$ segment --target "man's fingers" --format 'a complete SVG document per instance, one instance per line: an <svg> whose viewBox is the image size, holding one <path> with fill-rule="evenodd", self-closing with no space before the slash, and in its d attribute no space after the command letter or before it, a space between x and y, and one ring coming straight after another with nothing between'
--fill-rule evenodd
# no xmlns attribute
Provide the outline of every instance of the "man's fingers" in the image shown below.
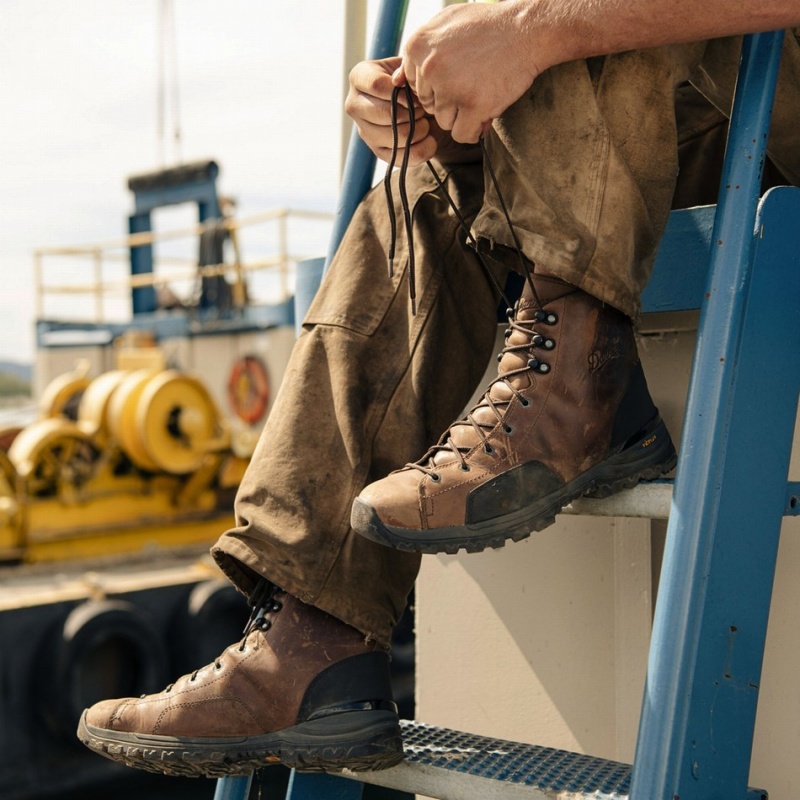
<svg viewBox="0 0 800 800"><path fill-rule="evenodd" d="M455 109L455 113L453 117L450 133L454 141L465 144L474 144L492 128L492 120L482 120L473 109L460 106ZM437 122L440 120L437 112Z"/></svg>
<svg viewBox="0 0 800 800"><path fill-rule="evenodd" d="M429 160L435 155L437 148L437 143L431 136L427 136L423 140L412 145L409 151L409 165L413 166L424 163ZM385 162L389 162L391 158L392 147L371 148L370 148L380 160ZM398 164L402 156L403 149L398 149Z"/></svg>
<svg viewBox="0 0 800 800"><path fill-rule="evenodd" d="M437 105L435 112L435 119L441 129L447 131L452 131L458 115L458 108L454 105Z"/></svg>
<svg viewBox="0 0 800 800"><path fill-rule="evenodd" d="M392 77L395 86L400 86L406 83L411 87L412 91L416 91L417 78L415 65L404 57L401 65L396 71Z"/></svg>
<svg viewBox="0 0 800 800"><path fill-rule="evenodd" d="M399 61L398 57L381 61L363 61L356 64L349 73L350 92L362 94L390 101L395 87L394 78L401 70L394 67ZM399 100L401 105L408 106L405 98L401 93Z"/></svg>
<svg viewBox="0 0 800 800"><path fill-rule="evenodd" d="M391 102L374 96L352 92L348 96L345 103L345 112L359 124L362 120L378 125L391 126L392 114ZM409 112L406 106L398 107L398 122L408 124ZM424 119L425 113L423 108L414 106L414 118L419 122Z"/></svg>
<svg viewBox="0 0 800 800"><path fill-rule="evenodd" d="M362 120L357 123L358 131L360 136L372 151L385 160L389 160L393 144L393 136L391 127ZM423 142L427 139L432 139L434 153L437 145L430 135L430 126L426 118L416 123L412 146L412 152L414 152L414 146ZM398 124L397 138L398 142L398 153L402 156L409 130L409 122ZM422 150L427 150L430 145L426 145Z"/></svg>

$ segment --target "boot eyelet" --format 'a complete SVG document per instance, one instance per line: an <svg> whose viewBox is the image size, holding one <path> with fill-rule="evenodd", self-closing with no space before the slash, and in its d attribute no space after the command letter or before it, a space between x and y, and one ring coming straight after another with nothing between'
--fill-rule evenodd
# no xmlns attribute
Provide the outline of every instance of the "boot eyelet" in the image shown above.
<svg viewBox="0 0 800 800"><path fill-rule="evenodd" d="M433 473L429 476L432 482L437 483L441 481L441 475L437 473Z"/></svg>
<svg viewBox="0 0 800 800"><path fill-rule="evenodd" d="M527 367L528 365L528 368L536 370L540 367L540 361L536 358L531 358L528 362Z"/></svg>
<svg viewBox="0 0 800 800"><path fill-rule="evenodd" d="M511 435L513 432L514 428L510 425L504 424L503 429L506 435Z"/></svg>
<svg viewBox="0 0 800 800"><path fill-rule="evenodd" d="M537 347L544 345L546 346L546 339L540 334L535 334L532 339L532 346Z"/></svg>
<svg viewBox="0 0 800 800"><path fill-rule="evenodd" d="M485 445L483 449L484 453L491 455L495 453L495 449L490 445Z"/></svg>
<svg viewBox="0 0 800 800"><path fill-rule="evenodd" d="M541 374L546 374L550 371L550 367L548 364L544 363L540 363L537 371Z"/></svg>
<svg viewBox="0 0 800 800"><path fill-rule="evenodd" d="M279 601L273 601L272 604L272 611L275 612L282 610L283 606Z"/></svg>
<svg viewBox="0 0 800 800"><path fill-rule="evenodd" d="M545 320L547 324L552 325L557 323L558 319L557 315L553 313L548 313Z"/></svg>
<svg viewBox="0 0 800 800"><path fill-rule="evenodd" d="M555 340L553 339L545 339L544 344L545 349L550 350L554 349L555 345Z"/></svg>
<svg viewBox="0 0 800 800"><path fill-rule="evenodd" d="M527 398L523 397L521 397L519 401L519 403L522 407L526 408L530 406L530 402Z"/></svg>
<svg viewBox="0 0 800 800"><path fill-rule="evenodd" d="M465 464L459 467L459 469L463 472L469 472L471 471L471 467L469 465Z"/></svg>
<svg viewBox="0 0 800 800"><path fill-rule="evenodd" d="M269 630L272 626L272 624L270 620L269 620L264 619L259 625L259 629L263 632L265 632Z"/></svg>
<svg viewBox="0 0 800 800"><path fill-rule="evenodd" d="M216 671L220 671L223 667L223 665L219 662L215 662L215 663L214 667Z"/></svg>

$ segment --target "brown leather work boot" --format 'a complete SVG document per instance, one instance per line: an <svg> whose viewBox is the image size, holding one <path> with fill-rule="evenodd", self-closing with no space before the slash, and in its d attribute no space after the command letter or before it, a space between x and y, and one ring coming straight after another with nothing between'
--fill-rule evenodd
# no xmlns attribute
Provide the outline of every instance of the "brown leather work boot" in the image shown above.
<svg viewBox="0 0 800 800"><path fill-rule="evenodd" d="M307 771L377 770L399 763L403 755L398 717L389 682L388 655L376 645L368 645L359 631L279 590L264 581L262 594L241 643L230 646L213 664L182 677L158 694L100 702L83 713L78 729L79 740L99 754L147 771L190 776L217 776L243 774L275 762Z"/></svg>
<svg viewBox="0 0 800 800"><path fill-rule="evenodd" d="M675 449L648 391L638 356L630 319L586 293L552 276L534 275L535 294L527 284L510 322L496 380L465 418L453 424L422 459L366 487L354 503L351 524L357 532L374 541L399 549L424 553L456 553L461 547L470 552L503 545L507 539L518 540L553 523L560 509L581 495L605 496L668 472L676 465Z"/></svg>

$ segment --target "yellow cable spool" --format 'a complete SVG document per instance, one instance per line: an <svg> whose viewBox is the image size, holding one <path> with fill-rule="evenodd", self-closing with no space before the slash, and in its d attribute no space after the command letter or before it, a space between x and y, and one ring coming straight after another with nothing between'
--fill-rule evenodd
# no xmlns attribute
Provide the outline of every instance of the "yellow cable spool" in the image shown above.
<svg viewBox="0 0 800 800"><path fill-rule="evenodd" d="M109 415L109 405L112 397L122 382L130 373L126 370L113 370L103 374L91 381L81 397L78 409L78 423L82 430L97 438L99 443L103 443L110 430Z"/></svg>
<svg viewBox="0 0 800 800"><path fill-rule="evenodd" d="M17 550L22 544L22 535L23 517L19 494L17 471L5 452L0 449L0 558L9 553L16 555Z"/></svg>
<svg viewBox="0 0 800 800"><path fill-rule="evenodd" d="M109 400L106 412L109 432L119 443L126 454L140 468L150 471L158 471L158 466L146 453L141 446L139 433L137 427L137 412L139 400L148 381L157 374L148 369L132 371L124 377L114 391Z"/></svg>
<svg viewBox="0 0 800 800"><path fill-rule="evenodd" d="M219 412L208 392L199 380L172 370L153 372L149 370L138 370L124 377L114 391L108 403L107 415L110 430L130 459L140 468L154 472L161 471L178 475L189 473L200 467L209 452L228 443L220 438L223 433Z"/></svg>
<svg viewBox="0 0 800 800"><path fill-rule="evenodd" d="M89 365L85 365L71 372L65 373L53 379L44 389L39 404L39 414L41 418L65 417L72 420L76 419L78 404L83 393L90 384L90 379L87 375Z"/></svg>
<svg viewBox="0 0 800 800"><path fill-rule="evenodd" d="M227 439L217 407L204 385L194 377L169 370L157 374L145 383L139 396L134 421L138 450L144 453L147 460L166 472L179 475L192 472L201 466L209 453L227 445Z"/></svg>
<svg viewBox="0 0 800 800"><path fill-rule="evenodd" d="M8 451L8 456L20 477L24 480L27 493L31 496L39 496L64 493L79 488L88 481L94 473L99 454L90 436L72 422L55 417L37 421L26 427L15 438Z"/></svg>

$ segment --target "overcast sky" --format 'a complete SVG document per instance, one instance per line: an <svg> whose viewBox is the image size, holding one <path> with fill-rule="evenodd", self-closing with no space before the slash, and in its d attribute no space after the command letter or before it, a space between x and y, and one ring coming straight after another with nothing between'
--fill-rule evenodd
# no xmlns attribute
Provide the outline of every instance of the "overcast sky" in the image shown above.
<svg viewBox="0 0 800 800"><path fill-rule="evenodd" d="M161 167L157 107L160 0L0 0L0 98L0 212L0 310L2 314L1 358L31 360L33 353L33 288L31 251L36 247L82 243L124 235L132 200L126 186L126 176ZM183 161L214 157L221 165L220 191L236 196L241 216L285 204L333 211L338 190L343 63L344 0L174 0ZM434 0L412 0L407 29L412 28L442 4ZM379 4L370 2L371 19ZM168 161L174 161L174 152L167 147Z"/></svg>

